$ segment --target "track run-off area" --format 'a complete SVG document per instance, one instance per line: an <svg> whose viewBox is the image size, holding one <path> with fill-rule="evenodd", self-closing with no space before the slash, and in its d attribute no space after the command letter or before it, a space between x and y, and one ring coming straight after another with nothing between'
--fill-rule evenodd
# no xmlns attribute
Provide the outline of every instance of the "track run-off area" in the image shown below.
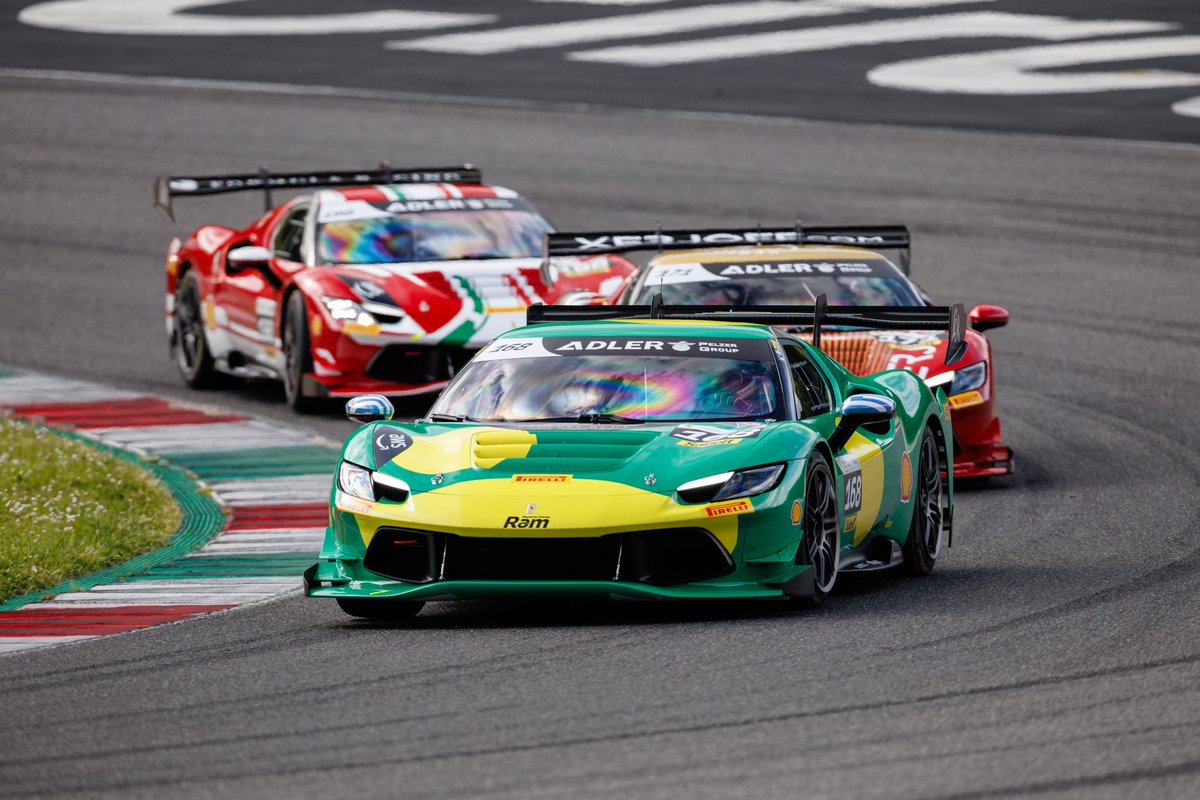
<svg viewBox="0 0 1200 800"><path fill-rule="evenodd" d="M999 408L1019 471L1009 478L959 489L953 546L929 578L843 579L822 610L802 613L777 605L439 603L403 626L361 622L298 594L179 624L0 657L0 797L614 797L1194 797L1200 784L1200 434L1191 422L1200 390L1195 275L1200 150L1197 146L635 111L588 111L174 85L0 77L0 364L268 417L294 430L340 439L351 427L339 414L299 418L284 408L279 388L262 383L198 394L184 390L167 355L162 318L165 243L204 221L242 225L261 208L256 195L179 202L175 227L153 215L150 188L154 175L366 166L476 162L488 180L520 190L564 229L777 223L908 224L914 233L913 275L939 301L1006 305L1013 322L993 333Z"/></svg>

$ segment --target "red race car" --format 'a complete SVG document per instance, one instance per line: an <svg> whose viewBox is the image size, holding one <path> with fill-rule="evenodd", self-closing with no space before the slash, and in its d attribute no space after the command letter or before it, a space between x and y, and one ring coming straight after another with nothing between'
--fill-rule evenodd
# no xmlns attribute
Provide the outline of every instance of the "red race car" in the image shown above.
<svg viewBox="0 0 1200 800"><path fill-rule="evenodd" d="M541 281L542 237L553 228L528 201L507 188L485 185L475 167L393 169L384 164L378 170L158 178L155 188L155 205L172 221L172 198L254 190L266 192L266 213L243 230L213 225L201 226L184 241L172 240L166 263L166 326L170 347L186 383L200 389L222 374L282 380L288 402L299 411L311 410L319 398L374 393L396 396L437 393L474 352L498 334L524 323L526 306L535 303L592 303L617 291L636 267L622 257L601 255L559 260L553 287ZM318 189L273 207L271 190Z"/></svg>
<svg viewBox="0 0 1200 800"><path fill-rule="evenodd" d="M548 257L625 253L637 250L663 250L628 280L619 302L649 305L657 294L666 305L811 305L823 293L831 306L929 306L932 301L907 275L909 231L901 226L845 228L736 229L639 232L556 233L548 236ZM977 477L1008 474L1013 469L1013 453L1003 442L996 410L990 344L982 332L1008 324L1008 312L997 305L978 305L969 312L965 354L951 366L945 364L947 337L944 333L896 330L843 330L823 333L819 346L858 376L901 367L916 373L931 387L944 387L950 403L955 437L954 477ZM875 250L898 249L904 270Z"/></svg>

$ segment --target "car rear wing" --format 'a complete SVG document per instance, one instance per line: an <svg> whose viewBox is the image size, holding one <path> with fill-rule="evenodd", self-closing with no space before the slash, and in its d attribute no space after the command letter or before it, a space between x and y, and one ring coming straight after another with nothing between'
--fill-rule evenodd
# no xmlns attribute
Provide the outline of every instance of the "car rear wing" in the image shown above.
<svg viewBox="0 0 1200 800"><path fill-rule="evenodd" d="M900 266L905 275L909 273L910 234L907 227L898 225L876 226L803 227L798 224L788 227L725 228L636 231L555 232L547 234L544 243L544 257L546 261L557 256L582 256L598 254L619 254L642 250L668 250L782 244L820 244L858 247L875 250L893 249L901 251Z"/></svg>
<svg viewBox="0 0 1200 800"><path fill-rule="evenodd" d="M947 306L829 306L823 293L813 306L774 305L719 306L663 305L658 295L651 305L570 306L548 305L532 305L527 308L527 324L574 321L599 321L615 319L649 319L739 322L784 327L800 327L812 330L814 347L820 349L820 335L823 327L836 326L888 330L925 330L948 331L945 364L952 364L961 359L966 351L966 315L962 304Z"/></svg>
<svg viewBox="0 0 1200 800"><path fill-rule="evenodd" d="M273 173L262 167L257 173L198 177L188 176L159 176L154 183L154 207L169 221L174 221L172 203L174 196L203 196L244 191L263 191L266 211L272 209L271 189L281 190L387 184L441 183L478 184L482 182L481 170L471 165L425 168L392 168L386 161L373 170L319 171L295 173Z"/></svg>

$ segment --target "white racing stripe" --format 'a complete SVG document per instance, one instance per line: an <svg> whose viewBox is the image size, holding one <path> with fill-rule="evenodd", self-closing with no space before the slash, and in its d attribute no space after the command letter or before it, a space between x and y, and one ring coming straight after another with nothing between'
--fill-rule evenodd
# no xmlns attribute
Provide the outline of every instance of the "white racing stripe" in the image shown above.
<svg viewBox="0 0 1200 800"><path fill-rule="evenodd" d="M1164 31L1176 27L1167 23L1119 20L1083 21L1058 17L981 11L957 14L938 15L808 29L725 36L709 39L653 45L622 46L570 53L567 58L574 61L613 63L630 66L653 67L838 49L848 47L900 42L979 37L989 38L1010 37L1056 41L1093 36Z"/></svg>
<svg viewBox="0 0 1200 800"><path fill-rule="evenodd" d="M93 635L67 635L63 636L8 636L0 637L0 654L15 652L28 649L39 648L59 644L97 638Z"/></svg>
<svg viewBox="0 0 1200 800"><path fill-rule="evenodd" d="M132 590L143 590L147 592L180 591L199 591L256 593L262 591L277 591L280 586L291 588L297 580L293 577L281 576L256 576L245 578L218 577L214 578L175 578L156 580L136 580L100 585L88 590L94 592L128 592Z"/></svg>
<svg viewBox="0 0 1200 800"><path fill-rule="evenodd" d="M204 552L209 555L230 554L268 553L279 554L285 553L310 556L315 559L320 549L321 541L313 543L291 543L286 546L267 544L243 543L222 543L209 546Z"/></svg>
<svg viewBox="0 0 1200 800"><path fill-rule="evenodd" d="M761 0L757 2L715 4L583 20L433 36L414 40L396 40L385 43L387 49L482 55L529 49L569 46L609 39L653 37L708 29L748 25L859 12L875 8L914 8L994 1L986 0L804 0L796 2Z"/></svg>
<svg viewBox="0 0 1200 800"><path fill-rule="evenodd" d="M206 591L184 592L153 592L100 593L86 592L62 594L55 598L56 604L74 607L93 605L162 605L167 606L190 605L237 605L260 601L284 593L279 588L270 592L227 593ZM296 590L301 589L301 581L298 575L293 584Z"/></svg>
<svg viewBox="0 0 1200 800"><path fill-rule="evenodd" d="M98 401L127 399L140 396L136 393L118 390L94 384L32 374L0 379L0 405L13 405L67 403L85 403Z"/></svg>
<svg viewBox="0 0 1200 800"><path fill-rule="evenodd" d="M314 538L319 539L324 536L325 527L313 527L300 528L280 528L246 529L223 533L216 541L243 540L271 540L286 537L293 537L299 539L309 539Z"/></svg>
<svg viewBox="0 0 1200 800"><path fill-rule="evenodd" d="M286 430L258 421L248 421L135 427L95 428L87 430L86 434L120 446L131 447L150 452L229 450L312 444L314 440L302 433Z"/></svg>
<svg viewBox="0 0 1200 800"><path fill-rule="evenodd" d="M269 504L283 504L321 502L327 500L332 484L332 474L316 474L216 482L210 484L215 493L228 505L235 507Z"/></svg>

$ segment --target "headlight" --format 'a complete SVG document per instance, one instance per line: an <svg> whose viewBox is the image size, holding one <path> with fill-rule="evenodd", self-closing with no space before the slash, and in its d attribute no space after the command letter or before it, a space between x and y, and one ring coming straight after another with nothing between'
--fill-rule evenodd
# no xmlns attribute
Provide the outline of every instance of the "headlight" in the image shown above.
<svg viewBox="0 0 1200 800"><path fill-rule="evenodd" d="M686 483L677 488L677 493L682 500L690 503L719 501L751 496L763 493L772 489L778 484L786 469L785 463L718 474Z"/></svg>
<svg viewBox="0 0 1200 800"><path fill-rule="evenodd" d="M375 497L372 485L372 478L370 470L343 460L338 469L338 488L347 494L365 500L375 502Z"/></svg>
<svg viewBox="0 0 1200 800"><path fill-rule="evenodd" d="M342 321L354 321L361 325L367 326L379 324L378 320L360 304L356 301L345 298L336 298L322 295L321 300L327 312L332 319Z"/></svg>
<svg viewBox="0 0 1200 800"><path fill-rule="evenodd" d="M987 372L986 362L979 362L957 370L948 392L949 397L980 388L985 383Z"/></svg>

